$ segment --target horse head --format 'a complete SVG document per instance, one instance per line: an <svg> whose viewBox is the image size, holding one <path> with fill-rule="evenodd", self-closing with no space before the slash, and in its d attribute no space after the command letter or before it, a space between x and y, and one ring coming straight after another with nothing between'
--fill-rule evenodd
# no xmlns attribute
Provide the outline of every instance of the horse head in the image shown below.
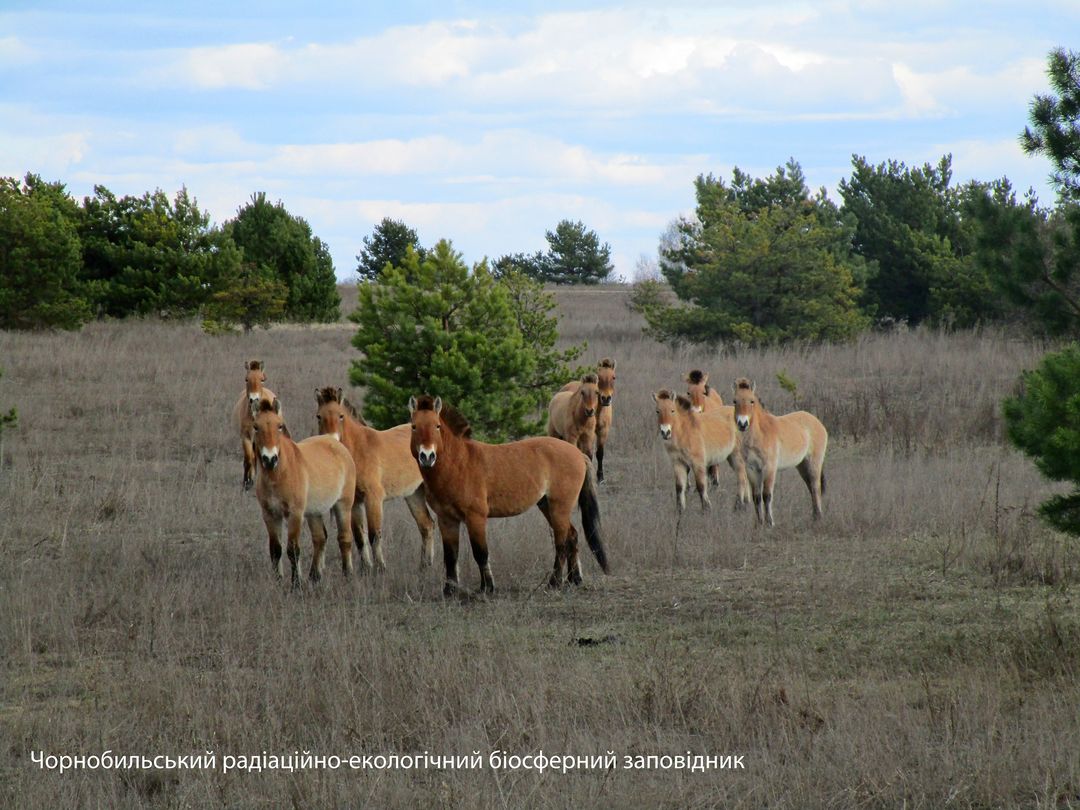
<svg viewBox="0 0 1080 810"><path fill-rule="evenodd" d="M265 470L272 471L278 467L280 460L281 437L289 434L281 413L281 405L276 397L272 403L264 400L258 406L252 405L253 424L252 439L257 456Z"/></svg>
<svg viewBox="0 0 1080 810"><path fill-rule="evenodd" d="M346 411L341 388L326 387L321 389L316 389L315 394L318 408L316 416L320 435L334 435L341 441L345 434Z"/></svg>
<svg viewBox="0 0 1080 810"><path fill-rule="evenodd" d="M249 401L253 403L258 403L262 396L263 384L267 380L264 370L263 363L258 360L249 360L245 365L245 379L246 389Z"/></svg>
<svg viewBox="0 0 1080 810"><path fill-rule="evenodd" d="M599 399L598 382L598 378L596 374L591 373L584 376L578 389L578 394L582 400L582 407L587 418L593 417L597 409Z"/></svg>
<svg viewBox="0 0 1080 810"><path fill-rule="evenodd" d="M692 407L695 413L703 412L706 401L712 390L708 384L708 373L697 369L694 369L687 373L685 380L688 385L687 391L687 395L692 403Z"/></svg>
<svg viewBox="0 0 1080 810"><path fill-rule="evenodd" d="M608 358L603 358L598 365L596 373L599 397L599 403L600 407L607 407L611 405L613 395L615 386L615 361Z"/></svg>
<svg viewBox="0 0 1080 810"><path fill-rule="evenodd" d="M748 431L756 411L760 406L760 402L757 396L754 382L746 378L738 378L734 384L734 412L737 428L742 432Z"/></svg>

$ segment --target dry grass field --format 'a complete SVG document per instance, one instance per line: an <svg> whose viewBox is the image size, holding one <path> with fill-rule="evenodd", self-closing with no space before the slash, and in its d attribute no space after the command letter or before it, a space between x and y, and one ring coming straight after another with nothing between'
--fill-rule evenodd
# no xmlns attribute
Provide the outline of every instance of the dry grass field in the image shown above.
<svg viewBox="0 0 1080 810"><path fill-rule="evenodd" d="M296 437L315 431L315 387L347 384L351 327L277 328L241 336L205 337L195 325L152 322L90 325L77 335L0 334L0 407L17 406L21 424L5 439L0 492L0 807L270 807L1080 808L1080 545L1045 529L1033 515L1049 488L1030 462L1004 445L998 402L1047 347L992 331L951 335L921 331L867 336L848 346L755 351L734 356L665 348L643 337L619 287L558 293L564 340L589 342L587 358L616 357L619 385L600 501L613 573L604 578L586 551L584 587L555 593L543 587L552 562L551 538L539 512L490 524L495 598L442 600L440 568L420 570L419 538L402 502L389 505L386 574L343 581L332 542L323 584L294 593L272 577L257 501L242 490L240 446L227 422L249 357L262 359ZM794 470L779 476L775 530L757 530L750 514L730 512L734 478L725 468L711 515L702 515L693 497L676 538L672 473L656 433L651 391L680 385L682 371L702 366L725 395L738 374L755 377L764 402L777 413L793 406L774 376L782 370L798 383L798 405L816 413L831 431L824 521L813 525L806 490ZM224 756L419 754L483 755L482 769L221 771ZM43 771L30 753L85 755L107 751L148 756L216 754L217 769ZM566 773L488 768L487 754L617 754L618 767ZM686 753L743 756L742 770L637 770L622 768L624 756ZM464 544L462 582L475 588L479 577Z"/></svg>

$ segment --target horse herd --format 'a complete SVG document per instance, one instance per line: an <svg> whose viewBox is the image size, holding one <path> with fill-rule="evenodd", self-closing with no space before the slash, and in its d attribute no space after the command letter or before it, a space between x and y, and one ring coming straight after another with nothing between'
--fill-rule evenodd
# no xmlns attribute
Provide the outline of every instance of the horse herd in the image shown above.
<svg viewBox="0 0 1080 810"><path fill-rule="evenodd" d="M570 519L577 504L586 541L603 572L609 572L599 510L598 483L603 481L604 449L612 424L616 363L604 357L594 372L567 384L550 400L548 434L497 445L474 440L466 418L435 395L413 396L409 401L410 422L385 430L372 429L336 387L315 390L319 434L296 442L290 436L279 399L266 386L265 366L257 359L245 363L246 389L234 407L233 420L243 442L245 491L254 484L268 536L271 561L278 576L282 576L282 524L286 526L286 549L293 587L299 585L299 543L303 522L308 525L314 547L309 577L314 582L322 577L327 530L322 516L334 512L343 573L353 572L353 542L359 545L363 568L385 568L382 540L383 502L389 498L404 498L421 535L421 563L430 566L434 558L434 524L437 520L443 545L446 596L457 591L460 526L465 525L484 592L494 592L486 538L487 519L514 516L537 505L554 533L555 559L549 586L582 582L577 530ZM773 526L772 497L777 471L795 466L808 487L815 519L821 517L827 431L818 419L804 410L776 417L764 408L750 379L736 380L732 405L727 405L702 370L688 372L686 395L663 389L653 394L659 433L674 470L677 510L681 517L691 473L703 510L709 509L708 482L719 483L719 465L726 461L736 474L736 509L753 500L758 523Z"/></svg>

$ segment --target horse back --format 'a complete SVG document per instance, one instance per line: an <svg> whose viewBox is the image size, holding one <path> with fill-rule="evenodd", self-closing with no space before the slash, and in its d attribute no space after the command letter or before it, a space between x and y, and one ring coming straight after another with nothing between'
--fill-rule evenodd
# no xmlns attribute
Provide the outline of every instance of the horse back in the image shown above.
<svg viewBox="0 0 1080 810"><path fill-rule="evenodd" d="M419 467L411 452L411 425L403 424L377 433L377 441L368 463L377 468L378 476L386 497L398 497L411 494L423 482Z"/></svg>
<svg viewBox="0 0 1080 810"><path fill-rule="evenodd" d="M356 484L356 470L353 455L334 435L317 435L303 440L295 444L304 476L307 490L308 512L324 512L340 499L345 492L351 496Z"/></svg>
<svg viewBox="0 0 1080 810"><path fill-rule="evenodd" d="M571 410L574 399L574 394L579 383L571 383L553 396L549 404L548 435L560 438L565 437L573 425L573 414ZM573 389L568 388L573 385Z"/></svg>
<svg viewBox="0 0 1080 810"><path fill-rule="evenodd" d="M491 518L521 514L546 496L553 503L575 503L584 480L588 463L586 456L572 444L550 437L534 437L499 445L473 443L482 477L488 514Z"/></svg>
<svg viewBox="0 0 1080 810"><path fill-rule="evenodd" d="M779 452L792 465L799 463L805 457L823 454L827 443L827 431L821 422L812 414L806 411L797 411L773 418Z"/></svg>
<svg viewBox="0 0 1080 810"><path fill-rule="evenodd" d="M715 407L707 411L702 412L697 419L708 463L712 463L716 460L725 460L734 449L736 442L736 429L733 415L725 414L726 407Z"/></svg>

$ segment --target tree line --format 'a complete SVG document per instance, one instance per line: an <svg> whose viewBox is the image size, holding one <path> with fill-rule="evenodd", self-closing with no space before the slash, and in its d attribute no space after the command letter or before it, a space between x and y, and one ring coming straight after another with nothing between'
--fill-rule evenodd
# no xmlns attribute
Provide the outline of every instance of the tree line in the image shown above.
<svg viewBox="0 0 1080 810"><path fill-rule="evenodd" d="M207 328L249 327L274 320L327 321L338 320L340 303L333 264L326 244L313 234L308 223L258 192L226 223L215 227L185 187L171 197L159 190L138 196L119 196L102 186L78 203L60 182L48 182L31 173L22 180L0 178L0 329L77 328L92 318L156 315L164 317L203 316Z"/></svg>

